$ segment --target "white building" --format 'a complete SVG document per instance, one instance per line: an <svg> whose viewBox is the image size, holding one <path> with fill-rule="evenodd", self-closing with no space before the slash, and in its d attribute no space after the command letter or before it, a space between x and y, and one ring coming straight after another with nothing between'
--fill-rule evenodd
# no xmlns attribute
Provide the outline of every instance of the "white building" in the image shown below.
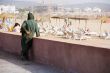
<svg viewBox="0 0 110 73"><path fill-rule="evenodd" d="M101 12L103 10L99 9L101 8L95 7L93 8L93 12Z"/></svg>
<svg viewBox="0 0 110 73"><path fill-rule="evenodd" d="M0 14L3 13L15 13L16 9L14 5L0 5Z"/></svg>
<svg viewBox="0 0 110 73"><path fill-rule="evenodd" d="M101 12L102 10L100 8L96 7L93 8L87 7L83 10L86 12Z"/></svg>
<svg viewBox="0 0 110 73"><path fill-rule="evenodd" d="M88 7L87 7L83 10L86 12L92 12L92 8Z"/></svg>

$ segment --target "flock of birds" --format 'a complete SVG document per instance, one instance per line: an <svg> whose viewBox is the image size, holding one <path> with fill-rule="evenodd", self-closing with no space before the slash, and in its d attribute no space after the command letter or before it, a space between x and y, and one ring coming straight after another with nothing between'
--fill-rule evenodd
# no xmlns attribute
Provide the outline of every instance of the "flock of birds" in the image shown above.
<svg viewBox="0 0 110 73"><path fill-rule="evenodd" d="M74 25L73 25L70 23L57 24L55 23L43 22L45 23L39 23L40 33L48 34L51 35L64 37L68 39L82 40L91 39L95 37L100 37L106 39L110 39L110 33L104 32L106 33L102 33L104 34L100 36L101 35L96 32L92 32L88 29L79 28L75 28Z"/></svg>

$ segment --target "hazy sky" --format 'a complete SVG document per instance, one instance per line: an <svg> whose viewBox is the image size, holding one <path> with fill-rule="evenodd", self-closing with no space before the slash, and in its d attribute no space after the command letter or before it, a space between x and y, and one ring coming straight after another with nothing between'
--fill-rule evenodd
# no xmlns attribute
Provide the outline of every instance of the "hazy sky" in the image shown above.
<svg viewBox="0 0 110 73"><path fill-rule="evenodd" d="M52 2L50 3L61 4L73 4L80 3L91 2L104 3L110 3L110 0L15 0L18 1L35 1L41 3L42 2L47 3Z"/></svg>

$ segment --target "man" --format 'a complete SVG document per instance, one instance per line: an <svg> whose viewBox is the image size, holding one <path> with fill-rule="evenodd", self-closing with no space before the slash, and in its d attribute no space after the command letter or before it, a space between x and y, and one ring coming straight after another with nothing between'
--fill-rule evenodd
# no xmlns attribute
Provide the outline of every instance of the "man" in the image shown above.
<svg viewBox="0 0 110 73"><path fill-rule="evenodd" d="M28 56L29 50L32 46L32 39L34 35L35 31L36 33L36 37L40 36L40 35L37 23L36 22L34 19L34 18L33 14L29 12L28 14L28 18L27 21L24 21L21 27L21 31L22 35L21 42L22 48L21 55L21 59L24 60L28 60L29 59Z"/></svg>
<svg viewBox="0 0 110 73"><path fill-rule="evenodd" d="M18 23L14 23L16 24L12 27L11 31L12 29L12 32L20 32L20 24Z"/></svg>

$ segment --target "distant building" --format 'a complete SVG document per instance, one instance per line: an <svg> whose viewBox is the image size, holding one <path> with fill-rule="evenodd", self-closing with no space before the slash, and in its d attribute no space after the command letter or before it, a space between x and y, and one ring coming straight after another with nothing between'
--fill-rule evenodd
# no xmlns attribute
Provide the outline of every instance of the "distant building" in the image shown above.
<svg viewBox="0 0 110 73"><path fill-rule="evenodd" d="M65 11L68 12L72 12L72 8L65 8Z"/></svg>
<svg viewBox="0 0 110 73"><path fill-rule="evenodd" d="M35 11L39 12L37 13L47 12L49 7L46 5L42 5L40 6L35 6L34 10L35 8Z"/></svg>
<svg viewBox="0 0 110 73"><path fill-rule="evenodd" d="M95 7L93 8L93 12L101 12L103 10L99 9L101 8Z"/></svg>
<svg viewBox="0 0 110 73"><path fill-rule="evenodd" d="M92 12L92 8L88 7L87 7L83 10L86 12Z"/></svg>
<svg viewBox="0 0 110 73"><path fill-rule="evenodd" d="M73 11L76 12L80 12L83 11L79 8L74 8Z"/></svg>
<svg viewBox="0 0 110 73"><path fill-rule="evenodd" d="M87 7L83 10L86 12L101 12L102 10L100 8L96 7L93 8Z"/></svg>
<svg viewBox="0 0 110 73"><path fill-rule="evenodd" d="M16 7L13 5L0 5L0 14L3 13L15 13L16 11Z"/></svg>
<svg viewBox="0 0 110 73"><path fill-rule="evenodd" d="M63 6L59 6L58 8L58 12L64 12L65 10Z"/></svg>

